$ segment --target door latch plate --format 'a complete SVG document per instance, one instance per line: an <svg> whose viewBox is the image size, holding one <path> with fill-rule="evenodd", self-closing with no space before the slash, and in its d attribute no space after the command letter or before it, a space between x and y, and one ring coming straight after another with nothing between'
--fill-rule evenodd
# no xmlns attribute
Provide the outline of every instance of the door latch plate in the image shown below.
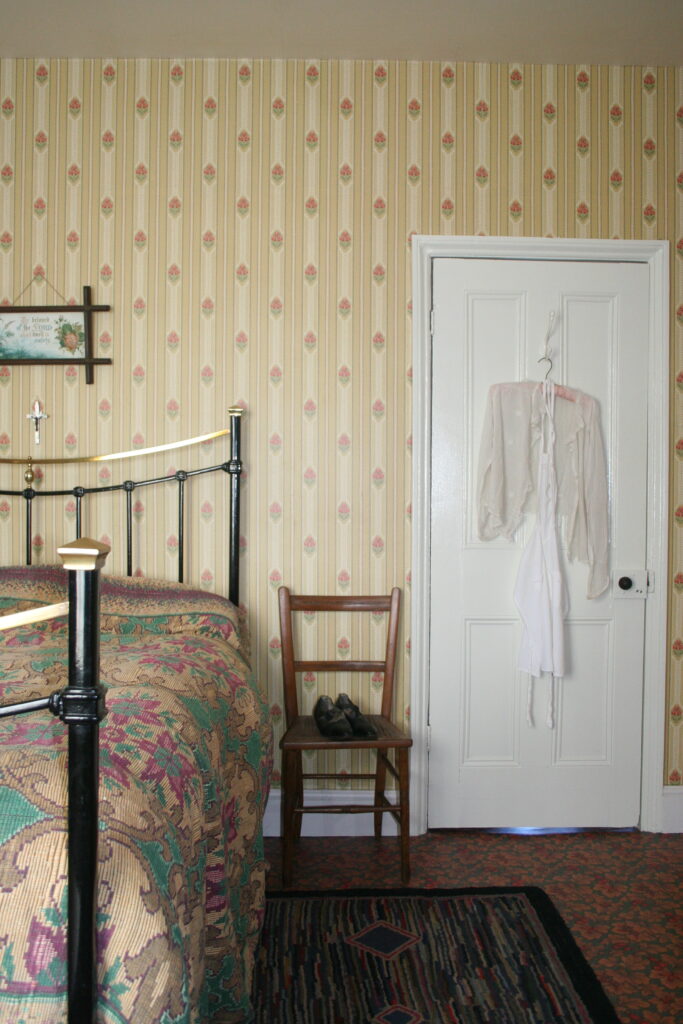
<svg viewBox="0 0 683 1024"><path fill-rule="evenodd" d="M646 598L648 590L648 574L647 570L618 570L614 572L613 593L614 599L642 599Z"/></svg>

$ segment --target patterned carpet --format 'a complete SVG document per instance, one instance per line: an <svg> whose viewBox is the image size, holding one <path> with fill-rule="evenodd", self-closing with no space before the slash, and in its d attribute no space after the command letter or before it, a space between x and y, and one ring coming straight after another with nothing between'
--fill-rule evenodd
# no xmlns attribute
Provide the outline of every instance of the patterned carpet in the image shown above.
<svg viewBox="0 0 683 1024"><path fill-rule="evenodd" d="M550 896L605 990L623 1024L683 1024L683 962L680 955L683 932L683 835L603 832L549 835L497 835L481 832L434 832L412 839L412 887L421 888L539 886ZM388 838L377 844L372 838L304 838L299 844L293 882L297 889L333 890L363 887L390 888L399 885L396 841ZM271 866L267 885L273 890L281 888L279 839L267 839L266 850Z"/></svg>
<svg viewBox="0 0 683 1024"><path fill-rule="evenodd" d="M595 977L549 899L539 888L513 889L390 891L325 894L271 894L268 899L262 941L255 971L256 1024L426 1024L553 1024L620 1024Z"/></svg>

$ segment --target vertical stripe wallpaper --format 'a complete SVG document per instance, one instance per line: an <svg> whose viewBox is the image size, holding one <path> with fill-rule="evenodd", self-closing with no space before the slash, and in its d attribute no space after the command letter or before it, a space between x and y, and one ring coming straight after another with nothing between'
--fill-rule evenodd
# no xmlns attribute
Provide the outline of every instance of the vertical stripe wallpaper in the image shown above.
<svg viewBox="0 0 683 1024"><path fill-rule="evenodd" d="M670 646L664 778L670 786L683 782L683 68L309 60L16 60L0 61L0 302L80 302L83 284L112 311L95 315L96 353L113 358L86 387L82 368L0 366L0 455L24 456L33 445L26 414L37 395L49 413L40 450L46 455L91 454L159 444L221 428L231 403L245 406L246 470L241 569L257 673L268 691L278 730L282 721L276 591L283 580L299 591L380 592L398 583L405 593L397 718L409 721L411 550L411 235L419 233L651 238L671 240L671 387ZM192 582L221 590L228 569L221 525L227 507L222 482L200 478L195 487L200 513L191 529L189 558ZM175 499L171 487L157 500L141 491L134 504L137 550L151 549L151 536L161 534L162 545L145 563L147 574L171 574L177 558ZM72 528L72 500L38 513L32 540L36 560L48 561ZM4 563L21 558L19 515L0 500L0 557ZM98 537L111 538L123 512L112 499L86 526ZM178 456L125 471L139 476L191 466ZM118 478L119 469L107 463L83 469L82 484ZM343 653L353 625L321 630ZM224 459L219 441L198 450L199 465ZM20 468L1 468L3 486L22 487ZM62 471L45 466L42 486L61 486ZM306 679L306 700L312 706L322 682ZM359 700L369 709L377 699L372 680ZM314 644L313 624L303 624L304 644ZM370 625L368 643L381 643L378 623ZM115 550L111 568L121 571L124 553Z"/></svg>

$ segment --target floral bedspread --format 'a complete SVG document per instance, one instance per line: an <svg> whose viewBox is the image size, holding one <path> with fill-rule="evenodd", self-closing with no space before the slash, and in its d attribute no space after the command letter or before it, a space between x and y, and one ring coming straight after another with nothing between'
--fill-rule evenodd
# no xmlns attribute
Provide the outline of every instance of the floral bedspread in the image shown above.
<svg viewBox="0 0 683 1024"><path fill-rule="evenodd" d="M100 823L98 857L98 1024L221 1024L249 1019L253 954L261 927L265 896L265 867L261 829L272 765L272 739L266 701L251 673L246 633L235 608L219 596L154 581L101 578L101 677L106 690L107 715L100 727ZM66 773L67 727L46 711L0 720L0 1019L7 1024L63 1024L66 1018ZM0 704L44 696L66 685L67 626L65 617L0 633ZM66 572L59 567L29 568L0 568L0 614L66 599Z"/></svg>

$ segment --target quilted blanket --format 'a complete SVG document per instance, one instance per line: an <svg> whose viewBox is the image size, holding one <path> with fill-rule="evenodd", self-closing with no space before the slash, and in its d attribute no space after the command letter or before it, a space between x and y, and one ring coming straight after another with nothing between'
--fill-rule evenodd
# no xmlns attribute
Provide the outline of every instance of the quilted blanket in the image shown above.
<svg viewBox="0 0 683 1024"><path fill-rule="evenodd" d="M101 678L106 691L107 714L100 728L100 820L98 858L98 1024L215 1024L249 1020L253 954L261 927L265 896L265 867L261 829L272 764L272 738L266 701L250 670L248 640L236 608L220 597L177 585L103 577L101 589ZM0 720L0 1019L7 1024L61 1024L66 1018L66 727L46 711ZM0 700L1 704L44 696L66 685L67 622L66 617L0 634ZM29 568L0 568L0 614L66 599L66 572L59 567Z"/></svg>

